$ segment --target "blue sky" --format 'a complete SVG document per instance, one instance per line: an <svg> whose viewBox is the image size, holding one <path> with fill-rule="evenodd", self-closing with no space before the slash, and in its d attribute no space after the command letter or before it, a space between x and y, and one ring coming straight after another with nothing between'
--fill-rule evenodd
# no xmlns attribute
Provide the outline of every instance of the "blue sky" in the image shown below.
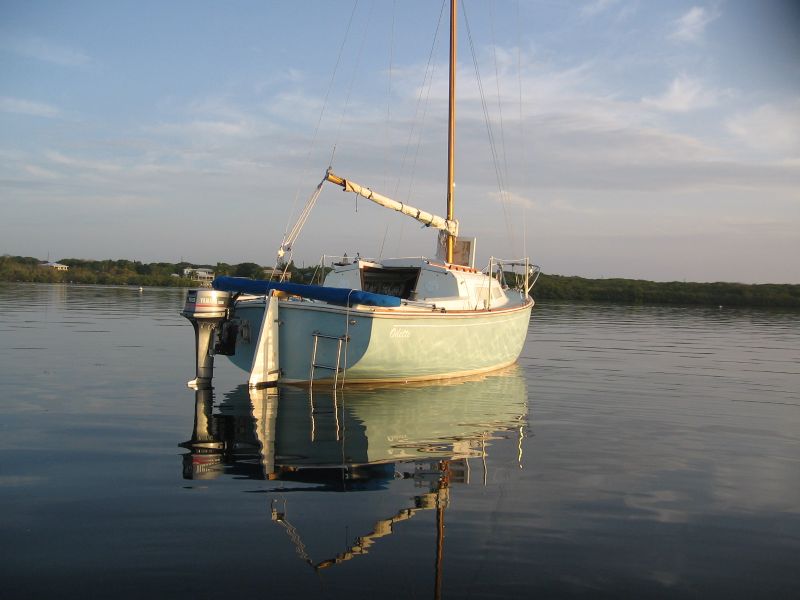
<svg viewBox="0 0 800 600"><path fill-rule="evenodd" d="M38 256L208 262L272 262L284 231L321 178L336 146L333 167L339 174L421 208L444 213L446 130L446 23L433 44L442 4L438 0L265 2L6 2L0 3L0 253ZM529 255L551 273L694 281L800 282L800 2L788 0L645 1L641 0L467 0L466 7L504 186L500 192L463 20L459 53L459 115L456 202L462 233L478 237L478 258ZM433 255L436 234L402 217L329 187L324 191L295 248L295 262L312 264L324 253L370 256ZM425 70L433 46L432 83Z"/></svg>

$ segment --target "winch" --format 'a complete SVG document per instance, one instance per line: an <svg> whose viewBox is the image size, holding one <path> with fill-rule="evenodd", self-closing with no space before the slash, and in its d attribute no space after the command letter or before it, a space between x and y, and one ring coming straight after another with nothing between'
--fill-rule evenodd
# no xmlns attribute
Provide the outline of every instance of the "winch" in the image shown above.
<svg viewBox="0 0 800 600"><path fill-rule="evenodd" d="M219 334L230 315L231 293L210 289L188 290L182 315L192 323L195 333L196 355L196 378L187 384L194 387L206 387L210 386L213 375L214 356L216 348L215 338L220 338Z"/></svg>

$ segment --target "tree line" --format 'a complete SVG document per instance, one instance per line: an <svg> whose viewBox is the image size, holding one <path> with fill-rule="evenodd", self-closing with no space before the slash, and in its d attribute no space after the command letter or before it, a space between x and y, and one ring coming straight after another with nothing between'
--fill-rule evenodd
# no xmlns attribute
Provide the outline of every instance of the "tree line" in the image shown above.
<svg viewBox="0 0 800 600"><path fill-rule="evenodd" d="M63 258L56 262L70 267L68 271L60 271L43 265L39 258L5 255L0 257L0 281L125 285L173 287L190 287L198 284L182 274L185 268L206 268L211 270L217 275L227 275L260 279L265 277L265 267L251 262L232 264L221 262L214 264L195 264L187 262L170 263L166 262L144 263L139 261L121 260L90 260L70 258ZM318 267L298 268L292 263L281 266L287 268L294 282L309 283Z"/></svg>
<svg viewBox="0 0 800 600"><path fill-rule="evenodd" d="M542 274L532 292L536 300L555 299L569 301L610 302L633 304L661 304L747 306L800 308L800 285L784 284L766 284L667 282L625 279L590 279L579 277Z"/></svg>
<svg viewBox="0 0 800 600"><path fill-rule="evenodd" d="M663 282L625 279L589 279L580 277L542 274L531 293L536 300L552 300L625 303L630 304L663 304L747 306L800 308L800 285L784 284L766 284ZM265 267L251 262L234 264L222 263L198 265L186 262L171 263L165 262L148 263L126 260L90 260L66 258L57 261L69 267L67 272L41 266L41 260L36 258L4 255L0 257L0 281L187 287L198 285L190 279L183 277L183 268L209 268L217 275L227 275L260 279L265 277ZM281 266L290 273L291 281L299 283L321 283L322 278L329 269L320 270L318 266L299 268L291 263Z"/></svg>

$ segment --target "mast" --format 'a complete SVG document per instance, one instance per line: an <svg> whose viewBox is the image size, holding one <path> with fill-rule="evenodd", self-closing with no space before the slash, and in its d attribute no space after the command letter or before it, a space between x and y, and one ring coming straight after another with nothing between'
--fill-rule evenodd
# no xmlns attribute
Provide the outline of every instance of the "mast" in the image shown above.
<svg viewBox="0 0 800 600"><path fill-rule="evenodd" d="M451 0L450 31L450 53L449 76L449 100L448 123L448 141L447 208L446 218L450 221L454 221L454 162L455 140L455 96L456 74L456 34L457 12L457 0ZM447 238L447 246L446 259L448 263L453 263L454 236L450 233Z"/></svg>
<svg viewBox="0 0 800 600"><path fill-rule="evenodd" d="M329 168L323 180L333 183L348 191L362 196L380 205L406 214L426 225L445 231L447 235L445 257L446 263L452 263L454 259L454 244L458 234L458 223L454 216L454 186L455 120L456 54L456 28L458 0L451 0L450 31L449 95L448 134L447 214L445 218L428 213L381 195L352 181L338 176ZM300 219L282 245L279 255L289 249L296 238L316 197L313 194ZM315 195L319 192L319 186Z"/></svg>

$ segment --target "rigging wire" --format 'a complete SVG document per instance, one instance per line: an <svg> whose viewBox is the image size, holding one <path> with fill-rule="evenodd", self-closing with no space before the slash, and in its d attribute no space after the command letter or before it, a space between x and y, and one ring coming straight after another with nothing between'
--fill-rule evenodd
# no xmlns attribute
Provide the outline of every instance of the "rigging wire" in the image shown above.
<svg viewBox="0 0 800 600"><path fill-rule="evenodd" d="M283 270L280 277L280 281L284 281L290 265L292 261L294 244L303 228L321 192L327 178L323 178L313 192L307 201L300 215L294 225L291 231L286 234L278 251L276 261L276 267L270 275L270 281L274 276L277 268L288 252L288 258L284 261Z"/></svg>
<svg viewBox="0 0 800 600"><path fill-rule="evenodd" d="M389 229L389 224L387 223L384 233L382 241L380 247L378 255L378 261L380 261L381 260L383 256L383 252L388 233Z"/></svg>
<svg viewBox="0 0 800 600"><path fill-rule="evenodd" d="M519 118L521 169L521 184L520 189L524 193L528 188L526 145L526 139L524 129L523 100L522 70L521 47L522 43L521 34L520 0L516 0L517 49L517 67L519 102ZM522 202L522 217L524 229L523 236L523 256L527 257L527 219L525 202Z"/></svg>
<svg viewBox="0 0 800 600"><path fill-rule="evenodd" d="M429 103L435 69L433 57L438 46L439 34L447 0L442 0L439 16L430 49L422 83L420 87L408 139L402 157L397 181L394 187L393 196L397 197L410 150L416 131L418 136L413 159L408 178L410 182L406 198L410 200L417 161L421 144L423 127ZM397 243L399 250L406 222L402 222L400 226ZM423 105L423 115L420 120L420 109ZM425 100L423 104L423 96Z"/></svg>
<svg viewBox="0 0 800 600"><path fill-rule="evenodd" d="M327 107L330 95L336 76L357 8L359 0L354 0L354 4L345 31L338 53L334 68L324 98L322 107L313 134L311 143L305 158L305 163L296 189L295 194L285 228L284 241L285 241L299 195L300 189L307 177L311 155L316 145L318 135L321 123Z"/></svg>
<svg viewBox="0 0 800 600"><path fill-rule="evenodd" d="M431 67L435 50L437 46L440 28L446 4L446 0L442 0L439 17L429 53L422 84L419 91L411 127L406 145L401 161L399 175L393 193L396 197L398 193L401 181L402 181L409 150L411 147L414 134L417 129L421 137L421 126L419 122L419 113L427 83L429 91L433 78L433 71ZM429 74L430 72L430 82L428 82ZM427 96L429 99L430 90Z"/></svg>
<svg viewBox="0 0 800 600"><path fill-rule="evenodd" d="M393 84L393 72L394 42L396 11L396 0L393 0L391 12L391 23L389 39L389 54L387 78L386 124L384 137L385 147L384 163L383 184L383 189L389 190L389 171L391 148L390 137L391 139L391 104ZM382 258L384 247L388 233L390 215L385 215L386 223L383 237L378 254L378 259Z"/></svg>
<svg viewBox="0 0 800 600"><path fill-rule="evenodd" d="M497 103L500 127L500 132L503 168L506 185L509 185L509 174L506 148L504 130L504 118L503 120L499 70L497 56L497 47L495 34L494 13L493 7L494 5L494 0L489 1L490 27L493 52L493 58L495 73L495 78L497 97Z"/></svg>
<svg viewBox="0 0 800 600"><path fill-rule="evenodd" d="M384 160L384 176L383 189L388 189L388 179L390 156L390 146L389 141L391 126L391 108L393 65L395 22L396 0L393 0L391 12L391 23L389 41L389 58L387 82L387 95L386 120L384 140L386 141L386 150Z"/></svg>
<svg viewBox="0 0 800 600"><path fill-rule="evenodd" d="M500 77L497 56L497 47L494 22L494 0L489 1L490 26L496 87L497 97L497 102L500 130L500 137L501 143L503 175L506 188L499 191L503 205L504 211L508 210L508 205L510 205L510 182L507 155L507 147L505 142L504 125L500 84ZM516 245L514 242L513 230L509 231L512 242L512 253L516 256ZM513 228L513 220L509 219L509 222Z"/></svg>
<svg viewBox="0 0 800 600"><path fill-rule="evenodd" d="M410 203L413 187L415 181L416 169L423 136L422 134L427 116L428 109L430 105L430 100L436 67L435 61L431 66L430 75L428 82L423 111L418 130L418 135L409 176L409 183L406 197ZM434 48L438 48L439 40L437 35L434 40Z"/></svg>
<svg viewBox="0 0 800 600"><path fill-rule="evenodd" d="M370 24L374 7L374 0L370 5L366 25L363 29L364 31L358 51L351 78L348 87L344 105L342 111L339 122L336 135L334 139L334 147L338 144L343 124L348 110L353 87L359 68L367 36L370 29Z"/></svg>
<svg viewBox="0 0 800 600"><path fill-rule="evenodd" d="M513 229L510 221L506 204L506 200L503 191L505 188L503 181L503 176L499 164L498 153L489 115L485 92L480 75L477 57L466 10L466 3L462 2L462 9L476 77L490 148L494 168L500 193L501 204L507 230L509 234L512 254L513 250L516 246Z"/></svg>

